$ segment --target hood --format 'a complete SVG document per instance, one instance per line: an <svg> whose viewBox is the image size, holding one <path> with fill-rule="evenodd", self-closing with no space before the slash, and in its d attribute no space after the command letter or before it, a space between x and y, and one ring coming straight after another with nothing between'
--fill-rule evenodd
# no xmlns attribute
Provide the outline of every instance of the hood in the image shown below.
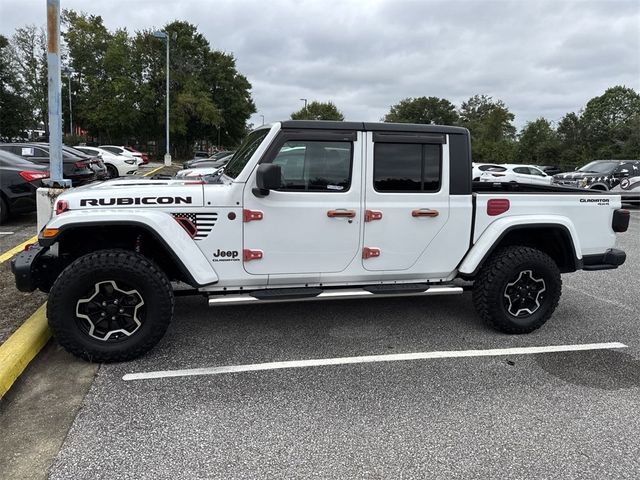
<svg viewBox="0 0 640 480"><path fill-rule="evenodd" d="M582 172L575 171L571 172L560 173L553 175L554 179L580 179L588 177L599 176L603 176L604 174L591 173L587 172Z"/></svg>
<svg viewBox="0 0 640 480"><path fill-rule="evenodd" d="M198 207L203 206L203 183L191 180L154 180L142 178L137 179L113 180L95 183L71 189L57 198L68 202L68 208L72 210L99 208L164 208L176 206L181 207Z"/></svg>

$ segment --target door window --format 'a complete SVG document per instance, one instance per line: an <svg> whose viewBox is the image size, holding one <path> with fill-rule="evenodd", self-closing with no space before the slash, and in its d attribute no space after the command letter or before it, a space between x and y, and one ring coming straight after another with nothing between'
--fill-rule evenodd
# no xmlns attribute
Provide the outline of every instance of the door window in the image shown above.
<svg viewBox="0 0 640 480"><path fill-rule="evenodd" d="M385 143L376 142L374 149L374 189L379 192L437 192L440 188L441 164L441 145L429 144Z"/></svg>
<svg viewBox="0 0 640 480"><path fill-rule="evenodd" d="M352 156L352 142L298 141L287 141L283 145L272 163L281 166L283 187L278 190L283 191L343 192L349 190L351 184Z"/></svg>
<svg viewBox="0 0 640 480"><path fill-rule="evenodd" d="M519 174L525 174L529 175L530 173L530 172L529 168L525 167L516 167L512 170L516 173Z"/></svg>

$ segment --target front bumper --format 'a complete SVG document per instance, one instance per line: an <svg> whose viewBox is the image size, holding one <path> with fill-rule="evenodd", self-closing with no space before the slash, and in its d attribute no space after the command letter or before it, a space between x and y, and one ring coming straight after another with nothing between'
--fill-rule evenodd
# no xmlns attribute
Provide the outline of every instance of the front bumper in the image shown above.
<svg viewBox="0 0 640 480"><path fill-rule="evenodd" d="M48 251L50 247L43 247L39 245L32 245L30 248L20 253L11 260L11 269L14 276L17 289L24 292L31 292L44 285L44 281L48 276L47 263L42 261L42 255Z"/></svg>
<svg viewBox="0 0 640 480"><path fill-rule="evenodd" d="M601 254L589 255L583 256L583 270L599 270L614 269L623 264L626 259L626 254L623 250L617 249L610 249Z"/></svg>

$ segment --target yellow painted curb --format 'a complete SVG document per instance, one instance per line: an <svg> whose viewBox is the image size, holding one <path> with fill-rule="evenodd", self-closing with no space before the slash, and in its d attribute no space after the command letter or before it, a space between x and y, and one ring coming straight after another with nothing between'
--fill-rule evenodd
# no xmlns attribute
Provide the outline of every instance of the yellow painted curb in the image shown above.
<svg viewBox="0 0 640 480"><path fill-rule="evenodd" d="M24 250L25 246L32 243L37 243L37 236L34 236L13 248L5 252L0 255L0 264L12 258L16 254Z"/></svg>
<svg viewBox="0 0 640 480"><path fill-rule="evenodd" d="M0 347L0 399L6 393L30 362L37 354L52 336L47 324L46 313L46 303L42 304L33 315L22 324Z"/></svg>
<svg viewBox="0 0 640 480"><path fill-rule="evenodd" d="M158 171L164 168L164 166L162 166L157 168L156 168L148 172L143 174L143 176L149 176Z"/></svg>

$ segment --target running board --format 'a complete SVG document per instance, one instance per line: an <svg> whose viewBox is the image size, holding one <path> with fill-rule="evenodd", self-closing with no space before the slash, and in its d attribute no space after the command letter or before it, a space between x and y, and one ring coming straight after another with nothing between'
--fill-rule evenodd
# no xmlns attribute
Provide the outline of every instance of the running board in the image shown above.
<svg viewBox="0 0 640 480"><path fill-rule="evenodd" d="M433 286L420 291L400 289L396 292L392 293L378 293L363 288L351 289L338 289L324 290L319 293L315 290L308 295L304 295L292 296L290 290L279 296L275 290L272 294L266 295L261 295L257 292L253 292L254 297L250 294L233 294L210 296L208 302L209 306L226 305L238 305L262 303L290 302L343 299L368 298L395 297L422 296L440 295L459 294L463 293L463 288L455 286ZM273 292L268 289L260 292ZM384 292L391 292L387 288ZM300 289L302 294L305 289Z"/></svg>

